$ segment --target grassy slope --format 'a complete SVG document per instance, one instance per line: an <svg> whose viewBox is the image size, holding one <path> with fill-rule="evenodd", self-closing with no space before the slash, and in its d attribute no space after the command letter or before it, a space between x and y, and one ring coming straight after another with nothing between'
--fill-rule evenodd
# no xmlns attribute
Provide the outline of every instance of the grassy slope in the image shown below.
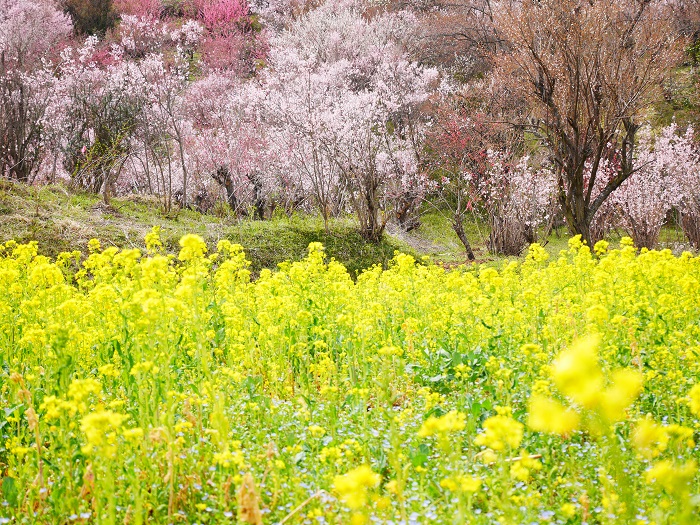
<svg viewBox="0 0 700 525"><path fill-rule="evenodd" d="M170 252L177 253L179 238L187 233L195 233L202 236L212 248L221 239L227 238L244 246L255 273L264 268L275 268L279 262L304 258L310 242L323 242L329 257L334 257L345 264L352 275L374 264L386 265L397 250L420 256L411 246L389 235L379 245L362 241L351 220L336 220L331 223L330 233L326 233L322 221L315 217L278 217L268 221L239 220L229 217L224 218L183 210L175 216L165 216L160 210L157 201L141 197L113 200L110 207L104 206L97 196L71 192L59 186L30 188L0 180L0 243L13 238L19 242L38 241L41 253L53 256L63 251L86 250L90 238L99 238L103 246L143 248L143 237L155 225L161 226L164 245Z"/></svg>
<svg viewBox="0 0 700 525"><path fill-rule="evenodd" d="M419 229L408 234L391 227L380 244L366 243L359 235L352 219L335 220L330 223L330 233L326 233L321 220L313 216L278 217L267 221L238 220L232 217L218 217L184 210L173 216L164 216L156 200L137 196L127 199L114 199L110 207L104 206L98 197L90 194L70 192L61 186L28 187L0 180L0 243L13 238L19 242L38 241L41 254L54 256L63 251L86 250L90 238L99 238L104 246L143 248L143 237L155 225L161 226L164 245L172 253L179 251L178 240L186 233L200 234L213 249L219 240L226 238L243 246L251 261L254 274L265 268L275 268L279 262L304 258L309 242L322 242L329 256L341 261L352 275L375 264L386 266L397 250L444 263L450 266L466 262L464 249L451 228L449 217L433 209L425 210ZM465 225L479 262L495 262L503 259L486 251L488 227L476 219ZM671 247L677 252L689 248L679 228L668 227L661 231L660 247ZM545 247L553 256L567 247L568 233L563 229L548 237ZM623 233L611 234L609 239L615 246Z"/></svg>

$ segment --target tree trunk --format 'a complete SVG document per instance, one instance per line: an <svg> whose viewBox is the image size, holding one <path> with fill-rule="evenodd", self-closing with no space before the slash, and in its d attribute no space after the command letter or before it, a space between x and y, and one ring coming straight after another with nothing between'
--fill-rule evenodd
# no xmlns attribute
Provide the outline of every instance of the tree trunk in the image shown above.
<svg viewBox="0 0 700 525"><path fill-rule="evenodd" d="M568 166L562 167L559 176L559 183L560 189L559 200L569 232L573 235L581 235L581 239L591 246L591 221L592 215L589 214L589 209L586 205L586 198L583 189L584 181L584 177L582 165L578 168L575 164L568 174L567 171Z"/></svg>
<svg viewBox="0 0 700 525"><path fill-rule="evenodd" d="M459 215L455 215L453 221L452 225L453 229L464 246L467 254L468 260L473 261L475 260L475 256L472 249L463 227L462 217Z"/></svg>
<svg viewBox="0 0 700 525"><path fill-rule="evenodd" d="M700 248L700 218L697 214L686 211L681 212L681 226L685 234L686 234L691 245L695 249Z"/></svg>
<svg viewBox="0 0 700 525"><path fill-rule="evenodd" d="M374 181L368 182L363 190L364 202L365 206L360 215L361 233L363 237L371 242L376 243L380 242L385 228L385 222L380 219L380 208L377 185Z"/></svg>
<svg viewBox="0 0 700 525"><path fill-rule="evenodd" d="M580 235L582 240L585 241L588 246L592 246L591 225L591 221L584 215L576 214L575 210L565 209L565 215L567 224L572 235Z"/></svg>
<svg viewBox="0 0 700 525"><path fill-rule="evenodd" d="M263 194L263 190L262 183L258 174L254 173L249 178L253 186L254 214L254 219L261 220L265 220L265 209L266 203Z"/></svg>
<svg viewBox="0 0 700 525"><path fill-rule="evenodd" d="M237 203L237 199L235 193L235 187L231 180L227 179L224 184L226 195L227 202L231 210L235 212L237 208L238 204Z"/></svg>

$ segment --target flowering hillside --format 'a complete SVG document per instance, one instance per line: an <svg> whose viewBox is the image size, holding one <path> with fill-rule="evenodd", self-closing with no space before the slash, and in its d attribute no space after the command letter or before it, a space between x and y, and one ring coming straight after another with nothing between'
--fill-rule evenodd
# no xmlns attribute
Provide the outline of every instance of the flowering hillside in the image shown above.
<svg viewBox="0 0 700 525"><path fill-rule="evenodd" d="M697 67L700 36L700 0L545 0L541 1L437 0L0 0L0 178L28 186L60 184L100 196L107 207L114 199L136 195L152 199L169 216L185 208L258 220L271 219L276 212L316 214L329 232L332 219L353 217L357 231L367 242L380 243L386 232L419 230L426 209L443 214L469 259L474 261L483 247L495 255L520 255L531 243L543 241L560 224L592 246L617 228L642 247L656 248L663 225L675 222L694 249L700 248L700 151L694 129L700 122L700 75ZM473 235L473 223L486 224L486 232Z"/></svg>
<svg viewBox="0 0 700 525"><path fill-rule="evenodd" d="M700 479L697 472L700 407L700 259L687 253L675 258L669 250L638 252L627 238L613 251L602 241L592 251L575 237L555 259L533 244L524 260L447 271L397 254L390 269L370 268L354 282L340 263L325 259L322 245L311 244L307 258L251 280L243 248L223 240L212 254L195 234L182 237L178 257L165 255L156 229L146 237L147 252L102 247L93 239L89 254L63 253L53 260L37 255L37 245L8 242L0 247L0 400L4 409L0 450L0 523L354 523L636 523L696 523Z"/></svg>

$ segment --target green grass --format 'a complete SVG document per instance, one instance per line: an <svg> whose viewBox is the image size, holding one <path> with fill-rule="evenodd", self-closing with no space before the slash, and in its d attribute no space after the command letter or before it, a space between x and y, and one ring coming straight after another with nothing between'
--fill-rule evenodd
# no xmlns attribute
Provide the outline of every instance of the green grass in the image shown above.
<svg viewBox="0 0 700 525"><path fill-rule="evenodd" d="M275 269L278 263L287 260L297 261L305 257L310 242L322 242L328 255L343 263L354 277L362 270L377 264L386 267L396 250L450 266L467 263L466 251L452 229L449 213L428 205L423 209L420 228L406 234L390 224L384 237L379 244L368 243L360 236L354 218L331 219L327 233L319 216L298 213L291 217L281 214L264 221L201 214L190 210L181 210L172 214L164 214L157 200L151 197L139 196L113 200L110 206L105 206L98 196L69 190L61 186L30 187L0 180L0 242L13 239L19 242L38 241L41 254L55 257L59 252L77 250L86 251L89 239L99 238L104 247L144 248L144 236L155 224L162 228L162 239L167 252L178 253L178 240L187 233L199 234L213 250L219 240L226 239L242 245L252 263L252 271L255 276L264 268ZM465 229L479 263L497 263L507 258L489 253L486 247L489 233L488 224L475 216L465 223ZM658 246L679 252L688 248L685 236L677 225L669 225L662 230ZM553 257L567 247L568 231L563 227L552 232L542 243ZM624 232L614 231L607 238L616 247Z"/></svg>
<svg viewBox="0 0 700 525"><path fill-rule="evenodd" d="M306 257L308 245L312 242L320 242L324 245L327 256L342 262L353 277L362 270L377 264L386 267L397 251L411 254L417 257L421 255L404 242L389 236L384 236L381 242L376 244L367 242L361 237L354 221L350 219L335 219L330 222L330 231L326 232L322 221L319 217L306 215L296 215L290 218L285 216L266 221L255 221L245 220L227 228L225 234L228 239L243 246L251 261L254 274L265 268L274 268L279 263L286 260L298 261Z"/></svg>
<svg viewBox="0 0 700 525"><path fill-rule="evenodd" d="M0 243L12 239L19 242L38 241L40 253L55 257L59 252L77 250L86 251L89 239L98 238L104 247L115 246L122 248L144 248L144 236L154 226L159 225L162 229L161 237L168 252L177 254L179 238L188 233L195 233L203 237L212 250L221 239L228 239L243 246L251 262L254 275L264 268L276 268L277 264L286 260L300 260L306 256L309 242L322 242L328 255L343 263L353 275L368 267L378 264L386 267L397 250L419 257L423 255L404 242L388 235L378 244L368 243L359 235L353 219L332 219L328 234L320 218L301 214L290 218L283 215L264 221L240 220L234 217L218 217L185 210L169 215L163 214L157 200L141 196L112 200L111 206L105 206L98 196L70 191L60 186L29 187L0 180Z"/></svg>
<svg viewBox="0 0 700 525"><path fill-rule="evenodd" d="M681 130L685 130L688 125L693 125L697 130L700 123L700 85L700 75L697 68L686 66L677 69L667 81L664 88L664 98L653 106L650 116L652 125L656 128L670 125L672 122L676 122Z"/></svg>

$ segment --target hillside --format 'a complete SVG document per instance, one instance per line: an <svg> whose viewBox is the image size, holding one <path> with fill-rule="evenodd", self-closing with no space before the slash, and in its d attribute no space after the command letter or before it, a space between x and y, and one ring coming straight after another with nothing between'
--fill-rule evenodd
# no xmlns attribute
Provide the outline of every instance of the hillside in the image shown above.
<svg viewBox="0 0 700 525"><path fill-rule="evenodd" d="M353 275L376 264L386 267L397 251L450 266L467 262L465 253L446 216L432 207L422 215L420 228L407 233L390 224L381 242L374 244L362 238L352 217L331 220L329 234L325 231L322 220L314 214L297 214L291 217L279 213L270 220L261 221L202 213L187 209L165 215L155 198L137 195L113 200L111 206L106 206L97 195L72 190L60 185L30 187L0 179L0 243L12 239L18 242L38 241L40 253L53 257L63 251L86 250L89 239L98 238L104 246L115 246L121 248L144 248L144 236L156 225L161 227L163 244L168 252L177 254L179 238L188 233L195 233L203 237L212 250L222 238L243 245L255 275L263 268L275 269L279 262L301 260L306 256L309 243L320 242L325 246L327 254L343 263ZM480 263L501 261L503 257L488 253L486 243L489 233L487 225L473 219L465 226ZM670 248L677 254L690 248L680 228L669 223L661 232L658 248ZM553 255L566 248L568 234L563 226L543 241L548 252ZM615 247L625 232L613 231L607 238Z"/></svg>
<svg viewBox="0 0 700 525"><path fill-rule="evenodd" d="M96 195L70 191L62 186L31 187L0 180L0 243L12 239L19 242L38 241L41 254L55 257L59 252L77 250L86 251L89 239L99 238L103 246L116 246L122 248L144 248L144 236L155 225L161 226L163 244L170 253L177 253L179 238L188 233L195 233L203 237L212 250L219 240L226 239L242 245L251 261L254 274L265 268L275 268L278 263L287 260L299 260L306 256L306 247L312 242L323 242L328 256L341 261L353 275L359 271L376 264L386 265L397 250L419 256L430 255L430 241L421 241L417 236L400 238L386 234L379 244L370 243L362 239L351 220L332 220L330 233L326 233L321 219L303 214L291 217L279 215L268 221L241 220L231 216L222 217L185 210L169 215L164 215L155 199L135 195L125 199L114 199L108 207ZM446 248L437 245L437 251L455 249L451 245ZM416 250L409 242L425 250Z"/></svg>

